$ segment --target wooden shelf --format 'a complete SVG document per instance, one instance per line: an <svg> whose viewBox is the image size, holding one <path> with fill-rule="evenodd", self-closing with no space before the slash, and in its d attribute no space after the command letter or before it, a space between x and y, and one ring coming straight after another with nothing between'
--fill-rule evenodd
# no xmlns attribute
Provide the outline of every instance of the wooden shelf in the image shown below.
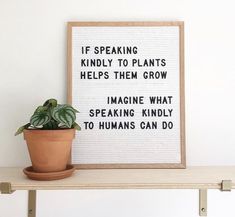
<svg viewBox="0 0 235 217"><path fill-rule="evenodd" d="M10 194L17 190L28 190L28 217L36 217L36 190L68 190L91 189L199 189L199 216L207 216L207 189L220 189L223 191L229 191L235 188L235 166L229 166L219 167L212 166L214 167L189 167L186 169L107 169L85 170L78 170L70 177L65 179L54 181L34 181L27 178L22 171L23 168L0 168L0 189L2 194Z"/></svg>
<svg viewBox="0 0 235 217"><path fill-rule="evenodd" d="M61 190L92 189L221 189L222 180L231 180L232 182L231 188L235 188L235 166L213 167L189 167L186 169L107 169L85 170L77 170L72 177L56 181L37 181L29 180L23 173L21 168L0 168L0 183L7 182L11 184L11 190Z"/></svg>

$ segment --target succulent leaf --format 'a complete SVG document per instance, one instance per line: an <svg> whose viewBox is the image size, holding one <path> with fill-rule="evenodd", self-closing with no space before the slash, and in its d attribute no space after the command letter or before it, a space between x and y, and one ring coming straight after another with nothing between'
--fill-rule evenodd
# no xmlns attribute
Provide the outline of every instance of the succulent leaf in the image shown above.
<svg viewBox="0 0 235 217"><path fill-rule="evenodd" d="M73 128L79 131L81 130L81 128L75 121L72 126L73 126Z"/></svg>
<svg viewBox="0 0 235 217"><path fill-rule="evenodd" d="M77 113L78 113L80 112L72 107L71 108Z"/></svg>
<svg viewBox="0 0 235 217"><path fill-rule="evenodd" d="M49 122L43 125L43 129L49 130L58 129L59 128L58 124L55 120L51 119Z"/></svg>
<svg viewBox="0 0 235 217"><path fill-rule="evenodd" d="M34 113L30 119L31 126L32 124L35 127L44 125L50 121L51 119L51 118L48 112L42 111L44 112L40 112Z"/></svg>
<svg viewBox="0 0 235 217"><path fill-rule="evenodd" d="M58 104L56 99L48 99L42 106L38 106L34 112L30 119L30 123L27 124L21 127L16 131L15 135L17 135L21 133L26 129L31 129L52 130L56 130L62 128L62 129L67 128L73 128L77 130L81 130L81 127L75 122L76 118L76 113L79 113L79 111L73 108L71 105L67 104Z"/></svg>
<svg viewBox="0 0 235 217"><path fill-rule="evenodd" d="M24 125L19 128L18 129L15 134L15 136L20 134L24 131L23 130L28 128L28 127L32 124L28 123Z"/></svg>
<svg viewBox="0 0 235 217"><path fill-rule="evenodd" d="M37 113L43 112L47 110L47 107L43 106L38 106L35 111L34 114Z"/></svg>
<svg viewBox="0 0 235 217"><path fill-rule="evenodd" d="M46 102L42 105L48 107L49 106L56 107L57 105L57 100L55 99L47 99L49 100L45 101Z"/></svg>
<svg viewBox="0 0 235 217"><path fill-rule="evenodd" d="M68 127L71 128L71 127L74 122L76 118L76 115L74 110L71 106L67 105L58 105L58 106L52 109L52 117L57 121L62 124L63 124Z"/></svg>

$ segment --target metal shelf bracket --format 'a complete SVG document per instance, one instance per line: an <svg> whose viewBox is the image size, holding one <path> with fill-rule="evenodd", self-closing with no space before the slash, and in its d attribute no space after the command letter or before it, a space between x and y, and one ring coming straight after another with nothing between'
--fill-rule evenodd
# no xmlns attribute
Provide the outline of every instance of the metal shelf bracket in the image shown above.
<svg viewBox="0 0 235 217"><path fill-rule="evenodd" d="M36 190L29 190L28 195L28 217L36 217Z"/></svg>
<svg viewBox="0 0 235 217"><path fill-rule="evenodd" d="M207 216L207 189L199 189L199 216Z"/></svg>
<svg viewBox="0 0 235 217"><path fill-rule="evenodd" d="M12 189L11 183L7 182L3 182L1 183L0 184L0 188L1 194L11 194L15 191L13 190Z"/></svg>
<svg viewBox="0 0 235 217"><path fill-rule="evenodd" d="M222 180L221 185L221 191L231 191L232 187L232 181L230 180Z"/></svg>

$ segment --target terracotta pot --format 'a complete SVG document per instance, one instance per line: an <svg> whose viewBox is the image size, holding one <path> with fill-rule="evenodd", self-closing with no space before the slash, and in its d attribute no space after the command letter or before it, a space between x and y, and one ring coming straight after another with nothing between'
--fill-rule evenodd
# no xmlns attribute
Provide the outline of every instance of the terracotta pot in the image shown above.
<svg viewBox="0 0 235 217"><path fill-rule="evenodd" d="M52 172L61 171L65 170L70 156L72 141L75 136L75 129L49 130L31 130L24 130L24 138L26 141L28 148L34 171L39 172Z"/></svg>

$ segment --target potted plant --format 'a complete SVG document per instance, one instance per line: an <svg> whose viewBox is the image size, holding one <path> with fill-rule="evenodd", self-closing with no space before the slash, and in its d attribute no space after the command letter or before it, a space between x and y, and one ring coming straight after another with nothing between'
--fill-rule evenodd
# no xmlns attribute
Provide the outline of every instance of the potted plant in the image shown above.
<svg viewBox="0 0 235 217"><path fill-rule="evenodd" d="M46 173L62 171L66 170L66 167L69 160L71 148L72 141L75 135L75 130L81 130L80 126L75 122L77 110L70 105L66 104L58 104L56 99L49 99L41 106L37 107L30 119L30 122L26 124L19 128L15 134L17 135L23 132L28 148L30 156L32 163L33 172L42 173Z"/></svg>

